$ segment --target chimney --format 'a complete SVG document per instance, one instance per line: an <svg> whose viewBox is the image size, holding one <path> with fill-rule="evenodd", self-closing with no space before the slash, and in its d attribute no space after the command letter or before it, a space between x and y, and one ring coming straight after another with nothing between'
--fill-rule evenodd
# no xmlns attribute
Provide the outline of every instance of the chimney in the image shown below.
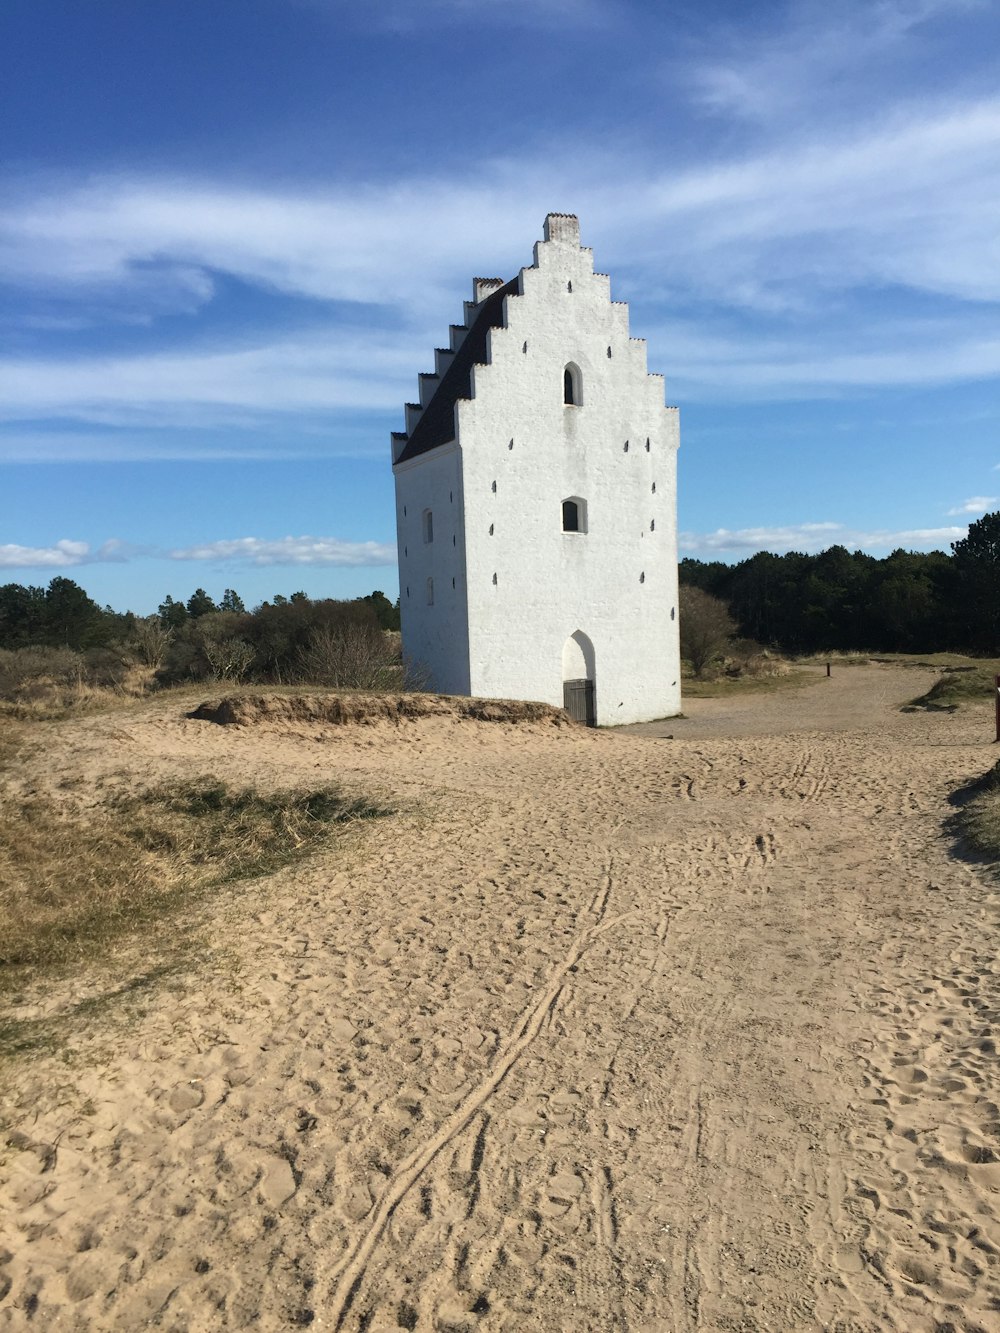
<svg viewBox="0 0 1000 1333"><path fill-rule="evenodd" d="M555 242L579 247L580 243L579 221L576 215L555 213L549 213L545 219L543 233L543 237L546 242Z"/></svg>

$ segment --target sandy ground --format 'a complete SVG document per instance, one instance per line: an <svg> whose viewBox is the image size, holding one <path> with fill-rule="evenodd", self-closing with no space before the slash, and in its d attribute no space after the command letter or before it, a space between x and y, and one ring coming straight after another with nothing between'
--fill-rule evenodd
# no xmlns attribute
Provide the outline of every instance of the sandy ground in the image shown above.
<svg viewBox="0 0 1000 1333"><path fill-rule="evenodd" d="M91 790L176 773L215 772L276 784L334 778L389 798L401 810L315 860L219 900L208 925L214 952L134 1009L7 1076L1 1099L14 1142L0 1156L0 1330L275 1329L298 1326L352 1330L904 1330L909 1333L1000 1329L1000 974L996 880L952 855L947 796L995 760L988 710L901 715L897 705L931 683L927 673L875 667L842 669L800 691L688 704L689 718L613 733L432 719L398 728L224 728L155 709L67 724L62 749L29 777L40 785L81 775Z"/></svg>

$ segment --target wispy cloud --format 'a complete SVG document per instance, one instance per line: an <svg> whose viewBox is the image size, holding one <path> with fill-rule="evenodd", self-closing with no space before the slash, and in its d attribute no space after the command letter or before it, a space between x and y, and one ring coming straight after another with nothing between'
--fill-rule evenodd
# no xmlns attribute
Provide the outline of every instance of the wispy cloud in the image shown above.
<svg viewBox="0 0 1000 1333"><path fill-rule="evenodd" d="M821 522L775 527L759 527L730 530L722 528L710 533L683 532L679 536L679 546L682 552L693 556L747 555L763 550L778 553L793 551L812 553L827 549L834 545L876 552L898 549L943 549L966 535L968 528L961 526L901 530L895 531L878 530L868 531L853 529L835 522Z"/></svg>
<svg viewBox="0 0 1000 1333"><path fill-rule="evenodd" d="M547 148L512 161L486 162L478 174L361 184L325 191L270 191L181 180L114 178L60 190L27 189L0 216L0 274L11 284L84 291L147 284L153 274L178 285L188 299L210 299L212 272L228 273L254 284L306 297L344 300L421 311L428 299L450 294L487 260L510 270L524 262L526 243L550 207L572 205L583 217L585 238L616 271L648 276L661 289L720 295L753 272L759 289L794 280L810 288L848 290L860 282L891 282L978 300L1000 297L992 218L1000 201L1000 183L993 168L1000 146L1000 97L932 107L855 131L824 132L807 142L694 166L653 153L632 157L585 142L562 142L557 165Z"/></svg>
<svg viewBox="0 0 1000 1333"><path fill-rule="evenodd" d="M264 436L259 422L234 413L233 421L242 428L231 433L223 445L206 432L208 411L193 428L181 430L99 429L36 429L29 425L0 431L0 464L36 464L40 463L165 461L180 462L290 460L294 458L337 455L353 457L364 451L344 432L332 441L329 421L312 435L303 430L291 437L287 430ZM87 408L62 399L53 391L52 410L79 416ZM122 412L107 404L95 411L110 418L122 415L135 418L135 411ZM190 409L182 408L165 416L182 416ZM54 377L54 387L58 386L58 376Z"/></svg>
<svg viewBox="0 0 1000 1333"><path fill-rule="evenodd" d="M982 0L846 0L833 7L810 0L791 9L791 21L769 32L766 16L750 32L744 24L727 32L715 30L717 54L688 70L697 99L710 111L767 123L794 111L801 119L810 107L829 109L831 102L838 117L848 116L874 96L883 95L887 59L901 61L918 49L925 30L940 18L951 18L983 9Z"/></svg>
<svg viewBox="0 0 1000 1333"><path fill-rule="evenodd" d="M483 5L480 0L423 0L418 6L411 0L372 0L360 7L352 0L298 0L309 7L328 13L362 28L396 32L426 31L430 27L456 24L481 26L542 28L551 26L592 28L606 25L622 6L614 0L507 0L497 5Z"/></svg>
<svg viewBox="0 0 1000 1333"><path fill-rule="evenodd" d="M362 567L392 565L396 563L396 549L394 545L371 542L352 542L329 538L302 536L270 540L250 537L231 540L221 540L169 551L169 557L176 561L243 562L259 566L282 565L301 565Z"/></svg>
<svg viewBox="0 0 1000 1333"><path fill-rule="evenodd" d="M64 416L112 424L199 424L202 428L219 421L247 425L267 413L313 414L347 408L398 408L404 396L412 396L415 351L400 334L385 336L346 330L334 330L237 349L155 353L150 355L59 359L19 359L0 362L0 417L13 421Z"/></svg>
<svg viewBox="0 0 1000 1333"><path fill-rule="evenodd" d="M981 515L1000 502L1000 497L992 496L975 496L968 499L960 504L945 511L948 516Z"/></svg>
<svg viewBox="0 0 1000 1333"><path fill-rule="evenodd" d="M576 208L601 267L615 273L617 293L632 298L635 330L650 339L656 367L689 399L744 394L774 399L835 394L845 387L952 383L997 376L1000 354L990 303L1000 302L1000 261L994 220L1000 212L1000 97L928 107L858 129L814 131L812 138L705 165L666 161L658 148L641 159L566 141L556 168L548 151L485 164L479 174L347 186L321 191L267 190L178 179L111 178L59 189L24 186L0 216L0 278L9 285L58 296L88 312L111 297L132 309L147 300L151 318L171 304L188 309L213 300L219 274L311 302L355 302L361 317L305 333L248 332L239 345L219 343L132 356L9 358L0 364L0 409L10 421L66 418L121 425L252 424L266 415L395 409L406 399L476 270L517 271L549 207ZM906 294L930 305L920 319L900 320L892 302L873 315L867 299L874 290Z"/></svg>

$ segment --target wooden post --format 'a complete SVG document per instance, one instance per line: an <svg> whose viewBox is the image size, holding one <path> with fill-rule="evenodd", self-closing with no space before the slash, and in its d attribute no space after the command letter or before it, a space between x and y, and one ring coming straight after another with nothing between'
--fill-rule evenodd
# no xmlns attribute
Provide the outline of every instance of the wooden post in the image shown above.
<svg viewBox="0 0 1000 1333"><path fill-rule="evenodd" d="M831 675L831 663L827 661L826 666L826 676L829 678ZM998 678L998 684L1000 684L1000 678ZM1000 703L998 703L998 708L1000 708ZM998 734L998 738L1000 738L1000 734Z"/></svg>
<svg viewBox="0 0 1000 1333"><path fill-rule="evenodd" d="M996 736L995 741L1000 743L1000 675L995 675L995 698L996 720Z"/></svg>

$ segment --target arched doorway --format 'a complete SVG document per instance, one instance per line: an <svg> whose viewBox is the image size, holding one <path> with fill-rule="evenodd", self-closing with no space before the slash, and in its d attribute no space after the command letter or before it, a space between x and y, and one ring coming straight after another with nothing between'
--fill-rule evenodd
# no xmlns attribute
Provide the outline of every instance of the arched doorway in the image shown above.
<svg viewBox="0 0 1000 1333"><path fill-rule="evenodd" d="M564 643L562 654L562 668L564 707L573 719L589 726L596 726L595 685L595 658L593 643L586 634L577 629Z"/></svg>

